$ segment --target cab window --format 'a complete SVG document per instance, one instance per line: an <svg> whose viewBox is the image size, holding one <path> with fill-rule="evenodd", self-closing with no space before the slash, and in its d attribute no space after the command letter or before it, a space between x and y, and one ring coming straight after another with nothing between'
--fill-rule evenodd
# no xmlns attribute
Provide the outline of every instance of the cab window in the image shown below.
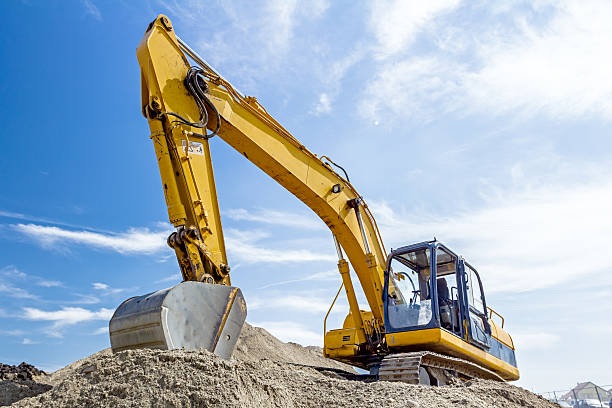
<svg viewBox="0 0 612 408"><path fill-rule="evenodd" d="M390 327L397 329L426 325L432 320L432 309L430 275L430 248L424 248L396 256L392 259L388 276L387 310Z"/></svg>
<svg viewBox="0 0 612 408"><path fill-rule="evenodd" d="M457 335L461 336L461 321L459 296L457 278L457 258L450 252L440 246L436 250L437 276L436 281L437 295L441 326Z"/></svg>
<svg viewBox="0 0 612 408"><path fill-rule="evenodd" d="M487 316L485 312L485 304L484 295L482 292L480 279L477 272L469 265L465 262L465 273L466 289L471 331L471 336L474 341L488 347L489 341L490 328L487 321Z"/></svg>

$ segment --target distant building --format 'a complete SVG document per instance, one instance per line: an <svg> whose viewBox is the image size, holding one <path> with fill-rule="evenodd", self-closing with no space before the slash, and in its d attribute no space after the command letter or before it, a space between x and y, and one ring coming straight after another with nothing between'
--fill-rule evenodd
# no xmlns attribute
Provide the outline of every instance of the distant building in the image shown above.
<svg viewBox="0 0 612 408"><path fill-rule="evenodd" d="M603 388L598 386L592 382L584 382L579 384L567 393L560 398L565 401L597 401L608 402L612 397L612 390L606 390Z"/></svg>

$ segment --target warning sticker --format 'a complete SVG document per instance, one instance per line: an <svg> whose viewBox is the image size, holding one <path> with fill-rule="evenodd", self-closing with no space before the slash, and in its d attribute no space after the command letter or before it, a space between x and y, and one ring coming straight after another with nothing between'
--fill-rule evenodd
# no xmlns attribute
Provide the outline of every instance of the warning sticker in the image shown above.
<svg viewBox="0 0 612 408"><path fill-rule="evenodd" d="M204 155L202 143L193 141L189 141L188 155L189 154ZM187 142L186 140L182 140L183 151L187 154Z"/></svg>

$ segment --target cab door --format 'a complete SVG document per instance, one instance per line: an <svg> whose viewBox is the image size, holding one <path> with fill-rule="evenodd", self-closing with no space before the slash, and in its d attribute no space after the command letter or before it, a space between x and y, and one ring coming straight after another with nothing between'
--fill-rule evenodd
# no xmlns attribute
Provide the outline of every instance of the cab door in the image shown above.
<svg viewBox="0 0 612 408"><path fill-rule="evenodd" d="M459 271L462 278L462 291L461 296L463 307L462 307L464 327L467 333L467 341L479 347L488 349L490 346L491 329L488 321L486 312L487 308L481 281L477 271L461 258L459 265Z"/></svg>

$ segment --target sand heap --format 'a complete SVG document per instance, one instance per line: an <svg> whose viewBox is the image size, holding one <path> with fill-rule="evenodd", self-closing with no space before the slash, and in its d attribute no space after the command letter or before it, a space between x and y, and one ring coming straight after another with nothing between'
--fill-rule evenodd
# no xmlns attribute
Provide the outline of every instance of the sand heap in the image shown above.
<svg viewBox="0 0 612 408"><path fill-rule="evenodd" d="M113 354L106 350L88 357L44 378L36 377L37 381L48 383L51 389L34 397L23 399L11 406L22 407L210 407L422 407L549 407L557 406L523 389L509 385L485 381L475 381L460 385L441 387L428 387L398 383L350 380L354 375L339 376L342 365L324 359L316 348L280 342L262 329L246 326L232 361L226 361L206 351L182 351L136 350ZM316 369L307 365L325 366L332 369Z"/></svg>

